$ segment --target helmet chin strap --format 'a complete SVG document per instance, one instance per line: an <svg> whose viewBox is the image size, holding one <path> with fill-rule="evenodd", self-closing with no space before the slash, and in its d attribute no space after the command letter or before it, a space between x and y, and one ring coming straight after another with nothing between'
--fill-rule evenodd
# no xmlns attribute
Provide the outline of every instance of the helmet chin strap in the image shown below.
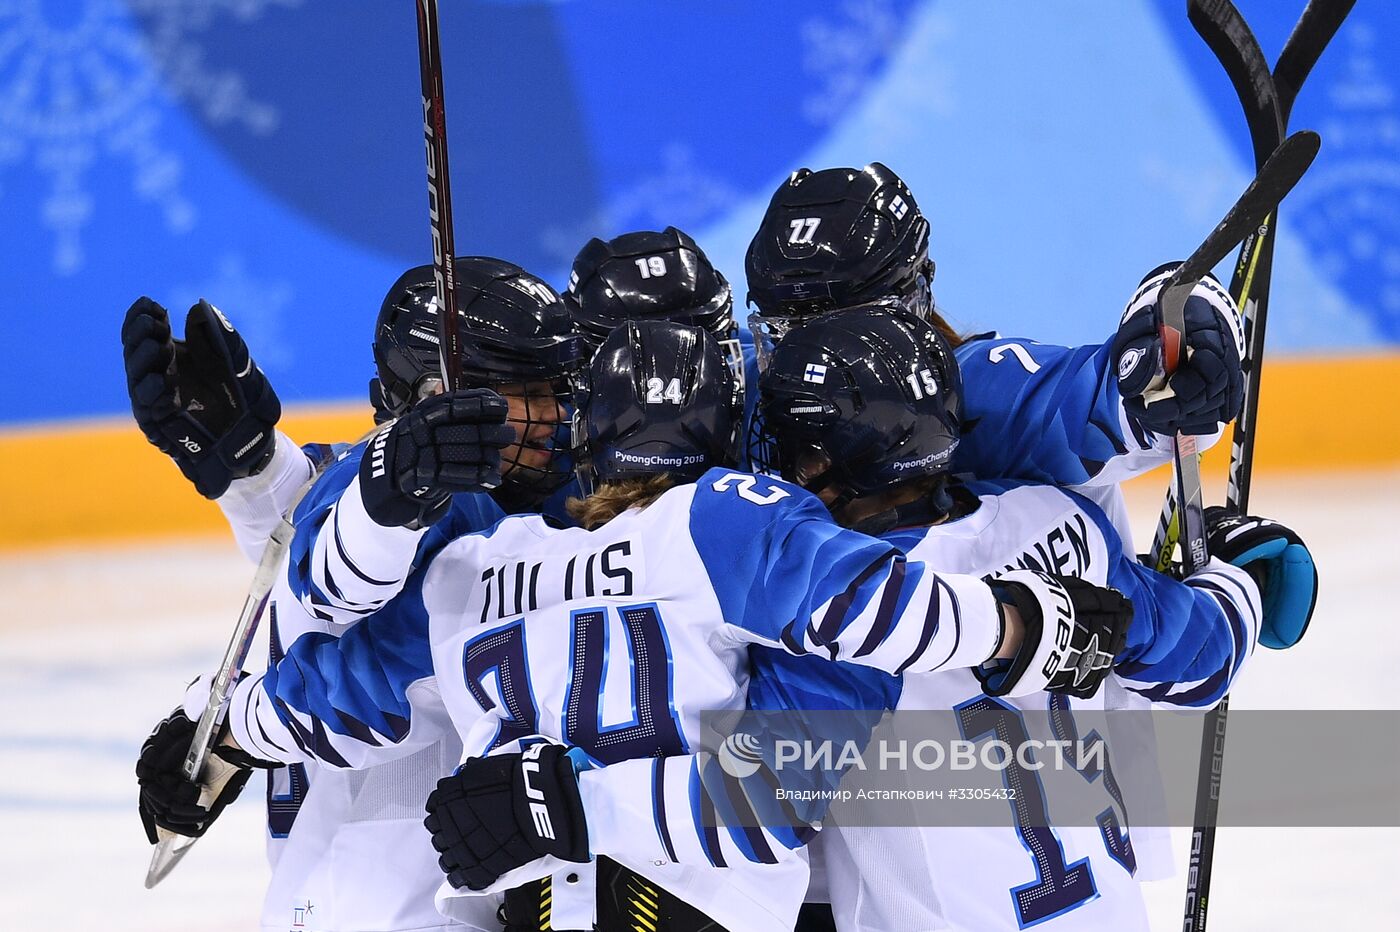
<svg viewBox="0 0 1400 932"><path fill-rule="evenodd" d="M833 466L828 466L826 469L802 483L802 487L813 494L818 495L836 482ZM857 497L856 493L848 489L843 489L833 501L827 504L828 510L834 515Z"/></svg>
<svg viewBox="0 0 1400 932"><path fill-rule="evenodd" d="M977 508L977 500L972 496L958 495L958 487L950 488L946 474L940 482L926 493L915 499L866 517L850 525L851 529L872 536L878 536L896 528L935 525L951 518L961 517Z"/></svg>

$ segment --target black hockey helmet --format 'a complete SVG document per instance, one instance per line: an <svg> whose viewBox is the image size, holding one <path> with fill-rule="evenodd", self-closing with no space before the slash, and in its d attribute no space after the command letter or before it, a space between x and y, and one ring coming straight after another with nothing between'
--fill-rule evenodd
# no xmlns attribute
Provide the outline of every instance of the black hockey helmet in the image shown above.
<svg viewBox="0 0 1400 932"><path fill-rule="evenodd" d="M536 380L552 380L569 375L584 363L585 346L572 332L571 321L557 294L542 280L511 263L493 258L469 256L457 258L456 271L463 381L467 386L477 387ZM399 417L428 392L440 389L439 347L433 266L427 265L409 269L397 280L384 299L376 325L373 347L384 414Z"/></svg>
<svg viewBox="0 0 1400 932"><path fill-rule="evenodd" d="M492 387L511 397L510 420L522 441L503 456L504 483L494 495L510 508L533 505L567 482L571 472L566 456L572 379L586 362L587 346L574 331L571 319L559 296L542 280L511 263L493 258L470 256L457 258L456 274L463 387ZM377 420L401 416L421 398L442 390L433 266L419 266L404 273L386 297L376 327L373 349L378 374Z"/></svg>
<svg viewBox="0 0 1400 932"><path fill-rule="evenodd" d="M914 479L946 473L959 440L962 390L958 366L949 345L933 325L906 309L857 307L821 316L790 332L776 348L770 364L761 378L755 449L758 467L815 491L834 485L842 494L836 506Z"/></svg>
<svg viewBox="0 0 1400 932"><path fill-rule="evenodd" d="M693 481L710 468L736 464L744 409L734 389L732 373L712 335L700 328L663 320L629 321L613 330L603 342L576 391L574 432L576 472L583 492L590 495L596 483L667 473L683 481Z"/></svg>
<svg viewBox="0 0 1400 932"><path fill-rule="evenodd" d="M926 318L933 309L931 287L935 264L928 257L929 226L907 185L884 164L874 162L864 168L798 169L777 189L747 252L748 301L755 309L749 318L762 366L787 331L814 317L836 309L874 303L899 304Z"/></svg>
<svg viewBox="0 0 1400 932"><path fill-rule="evenodd" d="M634 231L606 240L592 238L575 257L564 300L581 332L595 350L617 326L628 320L665 319L705 329L716 339L740 382L744 372L730 285L691 237L673 226L661 231Z"/></svg>

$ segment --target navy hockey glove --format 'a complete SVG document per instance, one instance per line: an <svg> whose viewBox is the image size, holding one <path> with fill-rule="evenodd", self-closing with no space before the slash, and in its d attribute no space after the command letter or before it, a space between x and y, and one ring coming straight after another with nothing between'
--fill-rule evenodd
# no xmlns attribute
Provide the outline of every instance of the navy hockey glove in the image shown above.
<svg viewBox="0 0 1400 932"><path fill-rule="evenodd" d="M452 493L483 492L497 487L501 481L501 449L517 441L514 429L506 423L508 408L506 400L490 389L476 388L427 397L401 418L380 430L369 442L358 472L364 505L371 519L381 526L423 528L445 515Z"/></svg>
<svg viewBox="0 0 1400 932"><path fill-rule="evenodd" d="M1259 588L1263 610L1259 642L1266 647L1282 650L1298 643L1305 633L1314 610L1318 589L1317 573L1309 549L1294 531L1273 521L1258 517L1233 515L1218 506L1205 509L1209 554L1246 570Z"/></svg>
<svg viewBox="0 0 1400 932"><path fill-rule="evenodd" d="M518 754L500 754L466 760L453 775L442 779L427 800L425 823L448 881L456 888L484 889L509 872L550 854L565 861L584 862L589 861L587 829L574 763L562 746L541 741Z"/></svg>
<svg viewBox="0 0 1400 932"><path fill-rule="evenodd" d="M1060 692L1083 699L1093 696L1125 645L1133 613L1132 603L1116 590L1104 588L1076 578L1052 576L1034 571L1013 571L988 582L999 602L1015 605L1024 627L1024 639L1017 653L1008 660L990 660L972 671L990 696L1021 696L1040 691Z"/></svg>
<svg viewBox="0 0 1400 932"><path fill-rule="evenodd" d="M169 455L202 496L213 499L223 494L232 480L257 473L270 459L276 446L274 427L281 416L280 402L263 373L253 362L241 337L215 308L203 299L187 313L184 340L173 340L167 311L148 297L140 297L128 310L121 332L128 390L136 422L151 443Z"/></svg>
<svg viewBox="0 0 1400 932"><path fill-rule="evenodd" d="M157 827L180 835L200 837L242 790L254 768L270 768L276 765L260 761L237 749L217 744L205 765L199 785L186 780L182 770L196 727L180 708L159 723L143 745L136 767L139 791L138 809L150 844L158 843Z"/></svg>
<svg viewBox="0 0 1400 932"><path fill-rule="evenodd" d="M1172 262L1157 269L1144 280L1125 311L1112 347L1119 387L1126 409L1146 428L1157 433L1211 434L1240 413L1244 396L1241 362L1244 349L1240 313L1233 300L1213 276L1208 275L1196 285L1185 305L1185 352L1171 378L1165 377L1158 300L1162 288L1178 264Z"/></svg>

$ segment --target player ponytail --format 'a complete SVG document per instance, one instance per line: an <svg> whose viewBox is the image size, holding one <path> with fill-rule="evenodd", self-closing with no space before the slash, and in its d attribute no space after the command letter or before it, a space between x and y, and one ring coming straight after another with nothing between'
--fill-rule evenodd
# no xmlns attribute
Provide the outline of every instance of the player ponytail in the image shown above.
<svg viewBox="0 0 1400 932"><path fill-rule="evenodd" d="M592 530L602 526L629 509L645 509L668 490L686 481L669 473L660 473L649 476L602 483L592 494L585 498L570 498L565 505L568 514L583 528Z"/></svg>

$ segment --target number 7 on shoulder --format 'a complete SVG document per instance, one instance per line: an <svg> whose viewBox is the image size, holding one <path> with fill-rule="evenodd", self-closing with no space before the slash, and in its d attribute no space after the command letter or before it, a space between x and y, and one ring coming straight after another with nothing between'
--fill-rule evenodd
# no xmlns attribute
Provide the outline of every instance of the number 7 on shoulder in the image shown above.
<svg viewBox="0 0 1400 932"><path fill-rule="evenodd" d="M996 364L1000 363L1008 352L1013 355L1016 359L1027 372L1032 374L1038 371L1041 367L1031 356L1025 346L1019 343L1011 342L1007 343L1001 343L991 348L988 353L988 357L991 363Z"/></svg>

